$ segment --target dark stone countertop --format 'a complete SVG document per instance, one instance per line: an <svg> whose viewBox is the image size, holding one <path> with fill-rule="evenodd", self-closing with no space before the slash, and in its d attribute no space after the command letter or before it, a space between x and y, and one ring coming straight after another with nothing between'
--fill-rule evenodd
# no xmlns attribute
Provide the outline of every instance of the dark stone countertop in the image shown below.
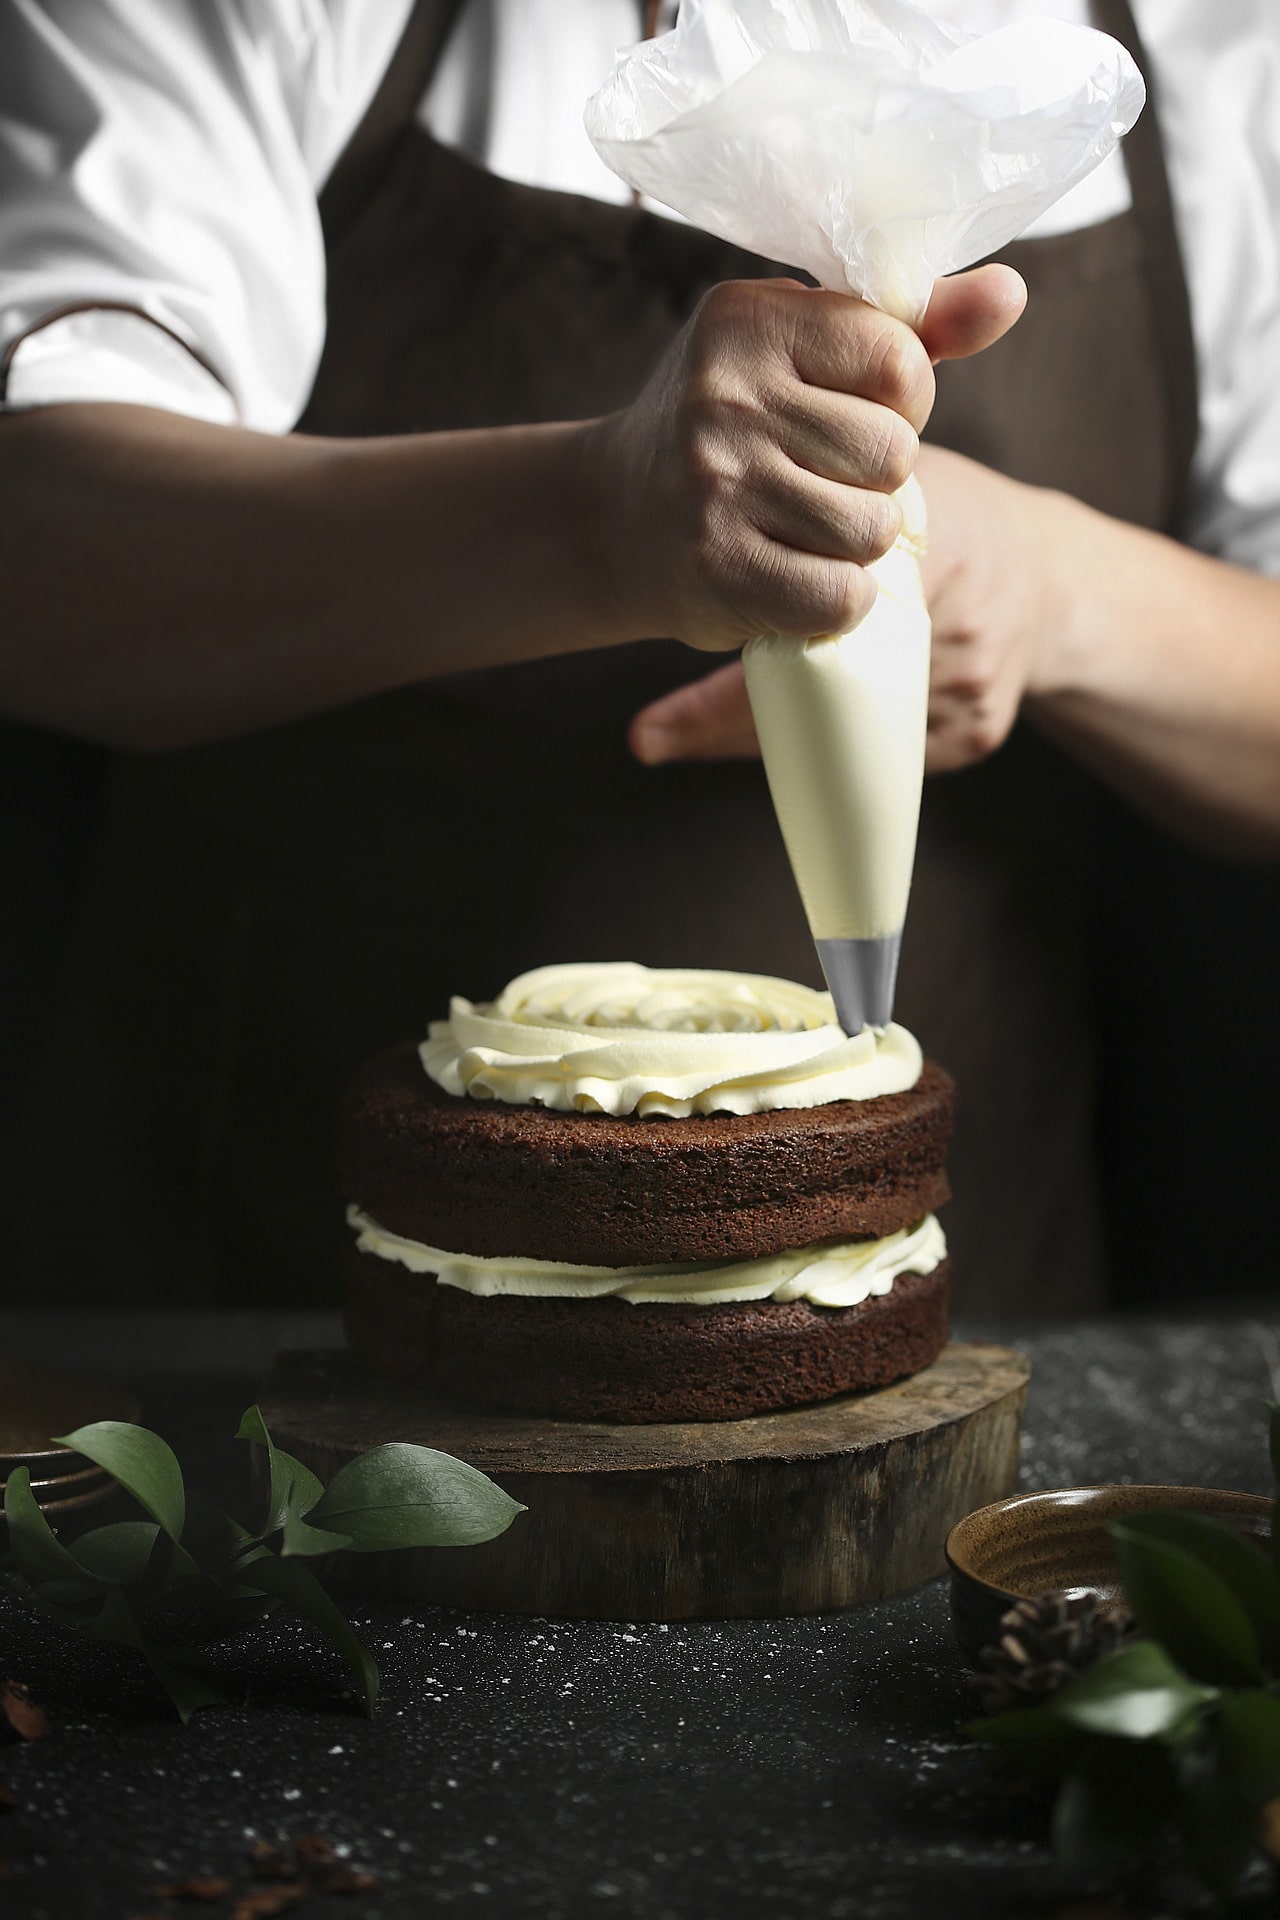
<svg viewBox="0 0 1280 1920"><path fill-rule="evenodd" d="M148 1892L156 1881L200 1873L241 1873L254 1836L281 1843L318 1830L382 1880L378 1892L306 1900L298 1913L396 1920L439 1910L466 1916L618 1916L618 1920L918 1920L918 1916L1189 1915L1210 1910L1181 1879L1147 1875L1120 1907L1053 1880L1037 1809L1005 1794L959 1729L968 1709L940 1580L914 1594L843 1616L691 1625L568 1623L361 1604L349 1613L383 1667L383 1699L372 1722L353 1707L338 1663L306 1625L277 1618L219 1650L220 1670L236 1704L178 1725L128 1657L81 1646L10 1603L0 1606L0 1673L26 1679L49 1706L53 1730L43 1740L0 1748L0 1777L19 1803L0 1817L0 1909L15 1920L93 1920L229 1910L168 1905ZM1025 1346L1035 1363L1023 1455L1027 1487L1135 1479L1269 1490L1262 1406L1280 1374L1280 1310L1271 1302L1196 1318L961 1330ZM337 1327L327 1316L53 1315L0 1313L2 1350L127 1378L141 1391L145 1419L175 1443L193 1483L227 1499L243 1453L229 1438L275 1346L333 1344ZM1275 1913L1275 1888L1258 1885L1236 1905L1241 1917Z"/></svg>

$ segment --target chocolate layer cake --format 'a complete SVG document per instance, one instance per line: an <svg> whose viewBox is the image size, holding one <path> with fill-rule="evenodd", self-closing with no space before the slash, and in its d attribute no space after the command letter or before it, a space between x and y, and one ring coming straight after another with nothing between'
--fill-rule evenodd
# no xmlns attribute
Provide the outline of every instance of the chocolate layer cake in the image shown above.
<svg viewBox="0 0 1280 1920"><path fill-rule="evenodd" d="M428 1075L418 1049L409 1043L383 1053L359 1070L344 1099L338 1171L360 1239L351 1256L346 1329L352 1345L375 1369L452 1395L521 1411L632 1422L735 1418L885 1384L932 1362L948 1335L949 1265L931 1212L948 1197L944 1160L952 1123L953 1083L930 1062L906 1090L771 1111L664 1114L563 1110L447 1091ZM832 1256L885 1262L896 1241L917 1245L922 1222L937 1235L925 1272L884 1264L875 1287L846 1306L795 1296L790 1270ZM792 1262L772 1296L713 1298L723 1272L735 1283L778 1260ZM638 1276L627 1296L591 1290ZM685 1282L712 1298L682 1297Z"/></svg>

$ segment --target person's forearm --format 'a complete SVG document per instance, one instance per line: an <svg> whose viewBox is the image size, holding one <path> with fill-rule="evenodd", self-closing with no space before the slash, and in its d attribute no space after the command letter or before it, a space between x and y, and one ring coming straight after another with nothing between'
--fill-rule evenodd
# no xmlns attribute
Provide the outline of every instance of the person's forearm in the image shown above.
<svg viewBox="0 0 1280 1920"><path fill-rule="evenodd" d="M271 437L136 407L76 404L0 419L0 531L5 603L0 628L0 711L117 745L165 747L247 731L441 673L620 642L638 636L608 590L596 558L590 479L583 473L586 428L568 425L358 441Z"/></svg>
<svg viewBox="0 0 1280 1920"><path fill-rule="evenodd" d="M1177 831L1215 851L1258 857L1280 856L1280 583L1206 557L1161 536L1125 525L1059 496L1048 496L1044 537L1056 545L1057 613L1053 643L1042 649L1024 707L1031 720L1111 784Z"/></svg>
<svg viewBox="0 0 1280 1920"><path fill-rule="evenodd" d="M994 266L946 282L922 338L861 301L784 282L726 283L707 292L632 404L599 421L363 440L273 437L125 405L62 405L0 420L0 711L126 747L169 747L264 727L424 678L668 634L707 651L728 650L762 630L803 637L848 626L875 593L866 568L892 545L902 517L891 496L910 474L934 390L930 359L971 353L1007 329L1022 306L1021 281Z"/></svg>

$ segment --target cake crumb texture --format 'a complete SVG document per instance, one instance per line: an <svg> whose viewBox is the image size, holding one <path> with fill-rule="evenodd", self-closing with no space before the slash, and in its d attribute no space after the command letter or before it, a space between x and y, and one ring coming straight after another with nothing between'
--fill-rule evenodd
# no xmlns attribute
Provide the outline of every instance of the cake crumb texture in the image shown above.
<svg viewBox="0 0 1280 1920"><path fill-rule="evenodd" d="M375 1371L465 1401L555 1417L610 1420L628 1424L734 1419L887 1385L932 1363L949 1332L950 1261L926 1275L899 1275L890 1292L842 1310L816 1307L807 1302L750 1302L718 1306L634 1305L611 1298L590 1303L542 1298L476 1296L352 1249L345 1322L350 1345Z"/></svg>
<svg viewBox="0 0 1280 1920"><path fill-rule="evenodd" d="M929 1061L914 1089L865 1101L747 1115L717 1114L676 1119L557 1112L451 1096L428 1078L412 1042L378 1055L357 1072L345 1096L339 1138L339 1183L345 1196L395 1234L450 1251L609 1266L752 1258L835 1238L880 1238L917 1222L949 1198L944 1161L953 1123L954 1086L948 1074ZM683 1311L663 1305L664 1317Z"/></svg>

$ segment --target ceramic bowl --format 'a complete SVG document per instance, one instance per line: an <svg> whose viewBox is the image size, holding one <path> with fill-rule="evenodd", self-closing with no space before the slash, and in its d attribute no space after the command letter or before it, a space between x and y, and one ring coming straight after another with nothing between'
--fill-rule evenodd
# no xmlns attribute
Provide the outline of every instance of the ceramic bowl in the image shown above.
<svg viewBox="0 0 1280 1920"><path fill-rule="evenodd" d="M963 1653L974 1663L981 1648L999 1640L999 1619L1017 1600L1057 1589L1072 1595L1094 1594L1104 1606L1122 1598L1114 1549L1107 1530L1108 1523L1157 1508L1188 1511L1220 1521L1243 1534L1262 1539L1269 1537L1273 1503L1269 1498L1236 1492L1177 1486L1099 1486L1014 1496L973 1512L954 1526L946 1540L954 1624Z"/></svg>
<svg viewBox="0 0 1280 1920"><path fill-rule="evenodd" d="M136 1424L141 1414L137 1401L121 1386L9 1356L0 1357L0 1503L9 1474L19 1467L28 1469L32 1495L46 1515L65 1516L110 1500L119 1492L118 1482L84 1456L55 1442L51 1436L103 1419ZM4 1544L4 1522L0 1517L0 1549Z"/></svg>

